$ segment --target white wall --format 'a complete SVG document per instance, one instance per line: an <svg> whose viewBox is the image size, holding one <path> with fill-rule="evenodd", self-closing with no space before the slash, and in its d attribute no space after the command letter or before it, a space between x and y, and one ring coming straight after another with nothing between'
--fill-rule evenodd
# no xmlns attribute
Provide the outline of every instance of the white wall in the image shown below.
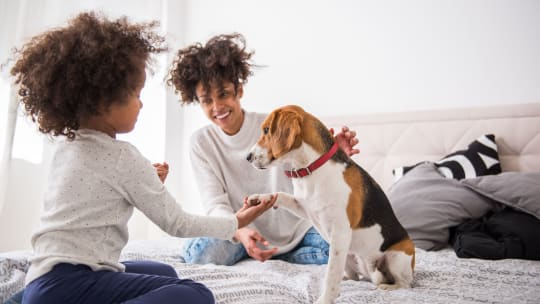
<svg viewBox="0 0 540 304"><path fill-rule="evenodd" d="M248 85L243 103L246 108L269 111L278 104L299 103L307 106L314 114L323 115L459 107L472 105L508 104L540 101L540 1L484 0L374 0L368 1L346 0L282 0L266 1L232 0L227 1L193 0L188 11L189 27L186 37L187 42L205 40L213 34L235 31L245 34L249 48L256 50L255 61L268 67L257 72Z"/></svg>
<svg viewBox="0 0 540 304"><path fill-rule="evenodd" d="M242 105L248 110L267 112L280 105L297 102L316 115L329 115L400 111L540 102L540 17L540 0L407 0L327 0L259 0L187 0L183 1L163 1L164 19L173 49L198 41L205 41L214 34L236 32L244 33L249 48L255 50L254 62L267 67L257 70L246 86ZM197 203L198 193L191 175L185 142L193 130L206 123L198 106L180 107L168 91L166 121L165 158L171 165L171 172L166 184L174 195L184 202L188 210L199 211ZM0 250L28 248L29 231L9 238L23 241L7 243L7 228L32 227L39 204L30 206L20 196L39 198L40 183L33 182L43 177L43 171L13 162L7 196L22 207L11 207L10 215L0 214ZM155 237L160 234L152 225L146 226L145 220L139 219L131 225L133 238ZM28 172L26 178L15 177L21 172ZM124 5L133 6L129 0Z"/></svg>

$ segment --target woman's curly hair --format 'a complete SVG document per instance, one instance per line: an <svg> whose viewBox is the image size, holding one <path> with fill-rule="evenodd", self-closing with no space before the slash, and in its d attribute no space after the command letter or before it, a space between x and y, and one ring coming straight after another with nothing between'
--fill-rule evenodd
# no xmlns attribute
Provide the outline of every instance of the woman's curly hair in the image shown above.
<svg viewBox="0 0 540 304"><path fill-rule="evenodd" d="M139 76L151 59L150 54L166 51L165 39L153 30L160 24L156 21L144 23L130 23L126 17L110 20L100 13L92 12L84 12L69 21L68 26L48 31L34 37L15 52L17 59L10 72L15 78L15 83L19 85L19 95L25 111L38 126L41 132L55 136L63 135L72 140L75 136L74 131L79 129L81 119L99 114L114 102L123 102L128 93L135 88Z"/></svg>
<svg viewBox="0 0 540 304"><path fill-rule="evenodd" d="M196 87L200 82L205 90L209 91L211 85L222 85L227 82L233 83L236 91L240 83L246 83L248 77L252 74L251 67L256 66L249 61L254 52L250 52L246 51L246 45L244 37L237 33L214 36L203 46L200 42L179 50L174 61L167 80L167 84L174 87L176 93L181 93L181 104L189 104L198 101L196 94Z"/></svg>

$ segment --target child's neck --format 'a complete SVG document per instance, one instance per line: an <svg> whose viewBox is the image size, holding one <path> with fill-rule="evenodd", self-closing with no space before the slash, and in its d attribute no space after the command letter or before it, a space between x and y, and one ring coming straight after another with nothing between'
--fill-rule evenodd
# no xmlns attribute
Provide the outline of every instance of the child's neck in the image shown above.
<svg viewBox="0 0 540 304"><path fill-rule="evenodd" d="M80 125L80 129L89 129L99 131L108 135L113 138L116 138L116 132L113 127L109 124L107 124L101 116L95 116L85 119L81 119Z"/></svg>

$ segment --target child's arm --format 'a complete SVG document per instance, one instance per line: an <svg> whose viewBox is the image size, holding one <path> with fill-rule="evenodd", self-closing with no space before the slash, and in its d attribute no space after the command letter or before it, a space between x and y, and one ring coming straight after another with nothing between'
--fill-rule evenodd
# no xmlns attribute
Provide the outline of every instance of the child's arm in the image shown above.
<svg viewBox="0 0 540 304"><path fill-rule="evenodd" d="M122 177L120 181L123 195L128 202L137 208L164 231L171 235L179 237L213 237L232 240L237 229L246 225L272 206L274 201L258 206L242 208L237 214L218 216L204 216L185 212L181 206L167 190L161 182L155 179L156 169L135 149L128 147L123 151L117 173Z"/></svg>

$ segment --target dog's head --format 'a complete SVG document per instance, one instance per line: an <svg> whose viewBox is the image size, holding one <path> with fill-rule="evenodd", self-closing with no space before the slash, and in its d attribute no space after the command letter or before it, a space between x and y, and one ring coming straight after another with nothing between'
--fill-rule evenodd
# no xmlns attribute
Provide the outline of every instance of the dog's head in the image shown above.
<svg viewBox="0 0 540 304"><path fill-rule="evenodd" d="M264 169L271 165L277 164L282 157L291 151L301 146L302 142L302 127L307 113L301 107L293 105L289 105L277 109L271 112L264 121L261 126L262 133L257 143L251 149L246 159L251 162L253 166L260 169Z"/></svg>

